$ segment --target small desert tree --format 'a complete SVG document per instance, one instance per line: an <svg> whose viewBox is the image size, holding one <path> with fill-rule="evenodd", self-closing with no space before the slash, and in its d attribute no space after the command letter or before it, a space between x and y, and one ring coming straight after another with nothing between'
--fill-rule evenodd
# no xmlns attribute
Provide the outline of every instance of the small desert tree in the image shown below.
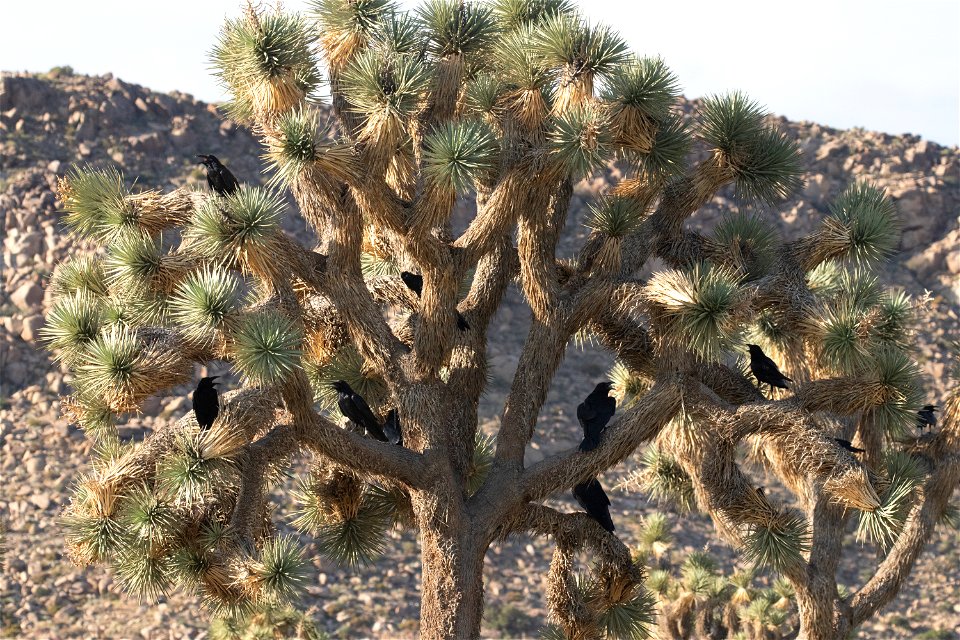
<svg viewBox="0 0 960 640"><path fill-rule="evenodd" d="M393 524L418 531L423 574L420 631L424 638L477 637L482 623L484 554L491 543L517 532L552 537L555 546L545 594L557 633L570 637L641 637L650 630L653 601L643 585L644 569L625 545L584 513L563 513L541 503L653 444L648 486L663 496L675 492L711 515L720 534L754 563L780 572L796 592L800 638L841 638L895 596L944 511L960 474L960 407L953 397L936 436L908 438L923 391L911 348L917 303L881 288L870 270L897 245L896 213L885 195L867 184L852 184L812 236L783 241L762 218L732 214L708 236L686 228L684 221L726 186L744 200L772 204L794 193L801 183L797 146L769 123L764 112L740 93L710 97L690 120L677 110L678 81L659 59L633 57L615 32L586 22L565 0L432 1L408 14L384 0L319 0L310 18L253 9L226 23L211 57L232 98L226 110L262 138L273 188L245 186L225 198L203 189L131 192L114 169L75 168L60 184L67 223L77 235L100 242L104 251L60 265L52 282L57 299L46 327L51 346L74 372L75 393L64 404L97 445L91 472L80 480L65 517L70 552L79 563L109 562L128 591L150 599L175 584L197 589L214 612L233 616L284 603L303 589L302 555L293 538L277 535L270 495L295 453L308 451L314 469L293 494L301 513L293 523L338 562L366 561L382 549L384 532ZM571 449L525 467L524 453L570 339L588 333L618 357L621 409L593 452ZM223 398L219 420L204 432L189 415L136 443L120 442L112 421L162 390L190 381L196 364L229 362L243 383ZM478 403L486 382L488 328L509 284L517 280L533 316L494 441L487 446L478 430ZM625 178L593 202L589 237L573 257L556 256L575 184L613 160L626 169ZM398 410L404 446L378 442L339 425L330 381L347 379L381 417ZM849 520L859 512L858 534L881 548L874 576L850 598L839 597L835 575ZM747 341L761 344L796 381L791 392L766 398L745 374L742 354ZM737 448L743 442L793 491L797 509L772 503L742 473ZM280 187L288 190L321 242L309 249L283 233L279 222L288 212ZM476 215L456 234L450 217L457 200L475 197ZM329 124L315 99L321 76L319 56L328 76L333 111ZM422 296L404 287L399 270L423 274ZM858 460L833 439L845 437L867 450ZM640 270L654 259L663 267L645 281ZM596 563L580 569L576 554L585 548ZM458 331L458 311L470 327Z"/></svg>

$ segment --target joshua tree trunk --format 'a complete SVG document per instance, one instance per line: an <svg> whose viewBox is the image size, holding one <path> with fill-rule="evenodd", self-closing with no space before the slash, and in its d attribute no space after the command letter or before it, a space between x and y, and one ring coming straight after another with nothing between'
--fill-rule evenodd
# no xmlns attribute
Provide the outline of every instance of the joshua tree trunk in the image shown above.
<svg viewBox="0 0 960 640"><path fill-rule="evenodd" d="M433 520L430 528L421 527L422 589L420 619L420 637L429 640L448 640L462 638L477 638L480 634L484 593L482 572L486 547L478 538L472 523L464 520L465 514L448 514L449 522Z"/></svg>

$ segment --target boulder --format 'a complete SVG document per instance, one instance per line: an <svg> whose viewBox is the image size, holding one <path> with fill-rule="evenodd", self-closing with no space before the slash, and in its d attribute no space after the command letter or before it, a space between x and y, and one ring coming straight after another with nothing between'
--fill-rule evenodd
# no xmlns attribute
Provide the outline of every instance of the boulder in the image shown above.
<svg viewBox="0 0 960 640"><path fill-rule="evenodd" d="M11 295L11 302L22 310L29 312L38 309L43 300L43 289L36 282L27 282L16 289Z"/></svg>

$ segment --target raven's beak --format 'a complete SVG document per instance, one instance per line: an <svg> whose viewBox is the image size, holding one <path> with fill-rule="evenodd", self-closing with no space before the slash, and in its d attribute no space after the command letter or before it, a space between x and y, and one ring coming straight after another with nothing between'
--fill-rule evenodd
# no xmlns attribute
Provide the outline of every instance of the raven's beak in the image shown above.
<svg viewBox="0 0 960 640"><path fill-rule="evenodd" d="M200 154L199 153L196 157L201 159L195 164L205 164L207 160L207 156Z"/></svg>

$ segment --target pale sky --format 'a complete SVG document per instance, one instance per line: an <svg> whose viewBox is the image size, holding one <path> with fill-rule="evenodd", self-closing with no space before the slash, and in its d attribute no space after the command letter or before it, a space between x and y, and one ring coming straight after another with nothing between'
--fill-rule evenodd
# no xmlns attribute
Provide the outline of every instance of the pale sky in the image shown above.
<svg viewBox="0 0 960 640"><path fill-rule="evenodd" d="M960 0L730 0L688 0L679 3L600 0L577 0L588 19L613 25L640 55L661 55L679 77L685 95L691 98L740 88L773 112L795 120L807 120L838 128L859 127L895 134L913 133L942 144L960 144ZM222 100L223 94L208 71L208 55L224 16L239 14L240 0L92 1L62 0L0 0L0 70L44 71L56 65L69 65L81 73L100 74L110 71L122 79L160 91L180 90L207 101ZM288 0L285 7L303 11L310 3L306 0ZM402 3L409 7L418 3L408 0Z"/></svg>

